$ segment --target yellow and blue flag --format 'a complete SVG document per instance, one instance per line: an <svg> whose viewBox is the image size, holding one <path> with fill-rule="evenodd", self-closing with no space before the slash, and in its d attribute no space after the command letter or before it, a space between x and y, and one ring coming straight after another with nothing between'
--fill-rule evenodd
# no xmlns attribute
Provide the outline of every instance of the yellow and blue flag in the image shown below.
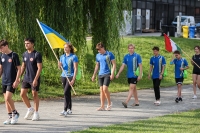
<svg viewBox="0 0 200 133"><path fill-rule="evenodd" d="M43 23L38 21L38 25L39 24L41 29L46 37L46 39L48 39L49 44L53 49L58 48L64 48L64 44L68 42L70 42L64 38L64 37L54 30ZM77 50L74 46L74 51L76 52Z"/></svg>

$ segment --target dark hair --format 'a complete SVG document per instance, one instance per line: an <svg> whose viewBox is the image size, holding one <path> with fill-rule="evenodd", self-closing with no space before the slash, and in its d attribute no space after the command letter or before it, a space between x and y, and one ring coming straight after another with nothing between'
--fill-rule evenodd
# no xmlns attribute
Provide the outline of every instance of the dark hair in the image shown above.
<svg viewBox="0 0 200 133"><path fill-rule="evenodd" d="M155 50L159 51L159 47L155 46L151 49L154 50Z"/></svg>
<svg viewBox="0 0 200 133"><path fill-rule="evenodd" d="M200 46L195 46L194 49L197 48L200 50Z"/></svg>
<svg viewBox="0 0 200 133"><path fill-rule="evenodd" d="M4 46L8 45L8 42L5 40L0 40L0 46Z"/></svg>
<svg viewBox="0 0 200 133"><path fill-rule="evenodd" d="M28 41L34 44L35 42L36 41L32 38L25 38L24 41Z"/></svg>
<svg viewBox="0 0 200 133"><path fill-rule="evenodd" d="M68 45L70 49L70 53L74 53L74 49L73 45L69 42L67 42L63 45Z"/></svg>
<svg viewBox="0 0 200 133"><path fill-rule="evenodd" d="M97 42L96 49L100 48L104 48L104 46L102 42L99 42L98 44Z"/></svg>
<svg viewBox="0 0 200 133"><path fill-rule="evenodd" d="M179 54L180 56L180 52L181 51L177 50L172 53L174 54Z"/></svg>

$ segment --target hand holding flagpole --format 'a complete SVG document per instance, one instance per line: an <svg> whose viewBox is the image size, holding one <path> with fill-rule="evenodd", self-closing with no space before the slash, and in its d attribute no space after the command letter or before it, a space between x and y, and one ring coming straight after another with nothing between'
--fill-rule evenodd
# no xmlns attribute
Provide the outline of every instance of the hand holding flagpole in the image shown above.
<svg viewBox="0 0 200 133"><path fill-rule="evenodd" d="M164 33L165 43L165 47L168 52L174 52L176 50L182 51L196 66L200 69L200 67L197 63L196 64L192 58L191 60L191 57L184 51L172 40L165 34Z"/></svg>
<svg viewBox="0 0 200 133"><path fill-rule="evenodd" d="M56 59L59 63L59 60L51 45L50 44L50 43L42 28L39 21L38 20L37 18L36 20L39 26L47 41L53 53L56 58ZM61 67L61 68L65 75L67 80L69 83L75 95L76 95L76 93L73 87L70 83L69 78L68 79L67 75L62 66ZM64 38L63 37L63 39L64 39Z"/></svg>

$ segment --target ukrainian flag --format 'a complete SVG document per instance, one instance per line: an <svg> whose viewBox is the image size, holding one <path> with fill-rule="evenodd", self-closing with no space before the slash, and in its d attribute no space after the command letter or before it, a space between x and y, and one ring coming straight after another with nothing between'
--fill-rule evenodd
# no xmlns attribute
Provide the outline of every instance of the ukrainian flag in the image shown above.
<svg viewBox="0 0 200 133"><path fill-rule="evenodd" d="M70 42L64 38L64 37L54 30L43 23L38 21L37 19L37 21L46 38L49 43L49 45L50 45L52 49L59 48L64 48L64 45L66 42ZM74 51L76 52L77 50L74 46Z"/></svg>

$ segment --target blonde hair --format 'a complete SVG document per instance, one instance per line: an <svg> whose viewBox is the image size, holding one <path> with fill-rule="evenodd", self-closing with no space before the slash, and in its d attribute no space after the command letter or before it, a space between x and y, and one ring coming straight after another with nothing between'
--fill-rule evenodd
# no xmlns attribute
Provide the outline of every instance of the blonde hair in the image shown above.
<svg viewBox="0 0 200 133"><path fill-rule="evenodd" d="M130 44L129 43L128 48L131 46L135 48L135 45L134 44Z"/></svg>

